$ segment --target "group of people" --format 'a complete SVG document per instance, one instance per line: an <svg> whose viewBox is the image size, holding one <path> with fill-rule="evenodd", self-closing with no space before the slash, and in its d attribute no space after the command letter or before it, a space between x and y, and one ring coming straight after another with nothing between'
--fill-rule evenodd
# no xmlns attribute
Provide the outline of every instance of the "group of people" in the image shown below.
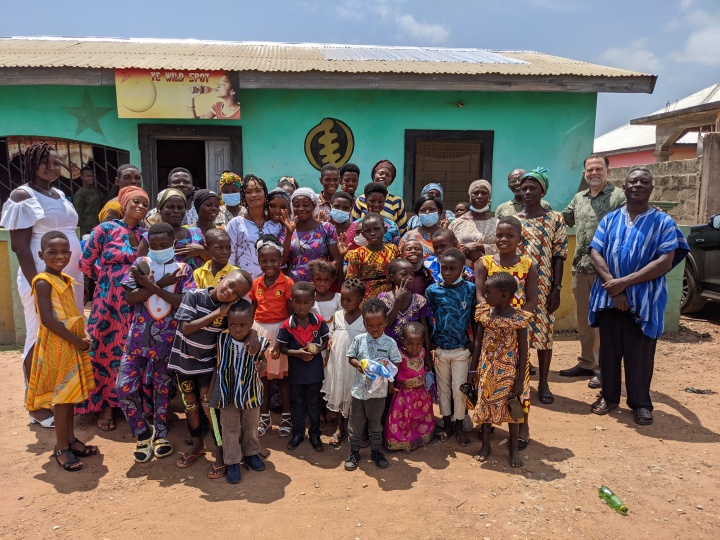
<svg viewBox="0 0 720 540"><path fill-rule="evenodd" d="M624 358L628 401L639 425L652 423L650 388L656 339L661 335L667 296L664 275L688 254L687 242L670 217L649 205L653 177L642 167L629 172L623 190L607 184L608 162L595 154L585 159L583 176L588 184L560 214L543 200L550 185L548 169L513 170L507 180L516 198L490 212L492 186L485 179L470 183L467 202L446 211L440 182L425 185L409 220L402 198L388 192L397 174L393 163L379 160L359 195L360 169L355 165L322 167L320 194L286 176L271 190L262 178L223 173L219 193L195 189L189 170L174 168L152 209L137 166L118 167L118 195L99 212L99 221L81 245L75 234L79 214L53 185L62 167L53 147L42 143L29 146L24 156L24 182L4 205L0 225L7 228L20 265L18 284L28 328L24 354L26 405L32 421L56 429L55 459L67 471L77 471L99 448L78 441L73 431L73 414L99 413L98 429L115 430L115 409L121 409L136 440L132 458L142 463L174 453L168 437L168 411L173 394L179 391L186 415L188 452L179 452L178 467L190 467L211 446L216 459L207 476L240 482L242 467L263 471L259 439L273 432L271 408L280 412L277 431L292 452L308 437L313 450L322 451L321 425L332 421L337 426L326 444L351 446L343 467L352 471L360 465L360 448L369 446L376 467L389 466L383 450L413 450L438 437L468 447L472 421L481 426L482 446L474 457L483 462L490 454L491 424L509 423L510 466L523 466L519 453L530 441L530 349L537 350L539 402L549 405L555 400L547 382L552 356L554 315L560 304L564 262L568 249L566 223L578 228L572 280L577 302L581 350L579 365L559 373L565 376L587 376L601 390L591 412L606 415L620 402L621 364ZM83 324L82 276L96 282L87 325ZM438 403L441 419L435 419L432 403Z"/></svg>

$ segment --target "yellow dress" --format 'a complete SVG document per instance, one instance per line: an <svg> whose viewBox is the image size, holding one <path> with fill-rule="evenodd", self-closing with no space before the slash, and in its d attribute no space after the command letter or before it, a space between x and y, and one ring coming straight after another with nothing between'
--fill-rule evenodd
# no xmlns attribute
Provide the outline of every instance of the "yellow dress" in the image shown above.
<svg viewBox="0 0 720 540"><path fill-rule="evenodd" d="M479 315L479 321L485 329L478 372L478 398L473 418L475 422L500 424L504 422L514 423L508 408L508 395L511 391L518 376L517 367L518 341L517 336L518 330L527 327L532 314L519 310L511 317L492 316L490 306L484 306Z"/></svg>
<svg viewBox="0 0 720 540"><path fill-rule="evenodd" d="M95 383L90 358L87 352L80 352L68 342L52 332L40 323L38 335L34 350L26 397L26 409L31 410L47 409L56 404L73 404L85 401L95 387ZM37 307L36 283L40 280L48 282L52 286L51 299L54 317L65 325L68 330L77 336L84 337L84 322L75 302L73 287L74 279L65 273L58 276L43 271L32 280L32 289Z"/></svg>

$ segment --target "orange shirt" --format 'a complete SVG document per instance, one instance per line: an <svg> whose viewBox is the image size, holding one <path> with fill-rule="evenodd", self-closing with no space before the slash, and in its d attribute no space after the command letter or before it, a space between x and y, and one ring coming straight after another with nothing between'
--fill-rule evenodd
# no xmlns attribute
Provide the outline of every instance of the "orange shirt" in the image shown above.
<svg viewBox="0 0 720 540"><path fill-rule="evenodd" d="M248 296L252 301L257 303L257 308L255 314L255 321L265 324L272 324L281 322L289 317L287 303L291 296L291 292L294 281L283 273L281 271L276 281L270 288L266 287L265 282L265 276L262 275L253 281L252 288Z"/></svg>

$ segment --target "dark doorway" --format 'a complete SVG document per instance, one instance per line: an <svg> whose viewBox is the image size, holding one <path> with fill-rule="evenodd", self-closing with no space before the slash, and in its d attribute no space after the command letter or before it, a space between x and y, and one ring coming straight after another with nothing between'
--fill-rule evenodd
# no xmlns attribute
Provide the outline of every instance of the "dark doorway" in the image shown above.
<svg viewBox="0 0 720 540"><path fill-rule="evenodd" d="M205 140L156 139L156 163L158 191L166 189L169 172L176 167L182 167L188 169L191 173L196 187L200 189L206 188L206 161Z"/></svg>
<svg viewBox="0 0 720 540"><path fill-rule="evenodd" d="M467 189L472 181L482 178L492 182L492 153L494 133L490 131L420 130L405 130L405 161L404 182L405 204L411 208L414 202L420 195L423 186L431 182L440 183L444 189L444 207L452 211L458 202L468 201Z"/></svg>

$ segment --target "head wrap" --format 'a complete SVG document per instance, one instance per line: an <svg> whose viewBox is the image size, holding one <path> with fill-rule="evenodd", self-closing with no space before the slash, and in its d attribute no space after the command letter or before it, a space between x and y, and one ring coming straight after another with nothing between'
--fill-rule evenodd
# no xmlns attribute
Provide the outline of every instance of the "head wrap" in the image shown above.
<svg viewBox="0 0 720 540"><path fill-rule="evenodd" d="M295 190L291 197L291 202L295 200L298 196L302 196L310 198L314 206L317 206L318 200L318 195L310 188L306 187L302 187Z"/></svg>
<svg viewBox="0 0 720 540"><path fill-rule="evenodd" d="M272 200L279 197L284 199L287 202L288 206L291 206L291 195L286 191L279 187L275 188L268 193L267 200L268 204Z"/></svg>
<svg viewBox="0 0 720 540"><path fill-rule="evenodd" d="M492 193L492 188L490 183L486 180L482 179L478 179L478 180L473 181L470 185L468 189L468 195L470 195L473 191L479 187L483 186L487 188L490 194Z"/></svg>
<svg viewBox="0 0 720 540"><path fill-rule="evenodd" d="M421 196L426 195L427 195L429 191L434 190L439 191L440 195L441 202L444 196L444 191L442 187L439 183L429 183L423 187L421 192Z"/></svg>
<svg viewBox="0 0 720 540"><path fill-rule="evenodd" d="M218 194L210 190L206 189L200 189L195 192L193 199L193 204L196 211L198 211L201 205L210 198L214 197L219 199Z"/></svg>
<svg viewBox="0 0 720 540"><path fill-rule="evenodd" d="M242 180L240 176L230 171L226 171L221 174L219 182L219 191L218 195L222 206L225 204L222 198L222 188L227 185L235 185L239 190L242 185Z"/></svg>
<svg viewBox="0 0 720 540"><path fill-rule="evenodd" d="M170 197L177 196L182 198L183 202L187 202L186 196L180 190L173 188L167 188L159 193L157 197L156 207L159 211L164 205Z"/></svg>
<svg viewBox="0 0 720 540"><path fill-rule="evenodd" d="M543 190L543 194L547 193L549 186L548 169L539 166L534 169L526 173L522 178L523 181L528 178L530 178L538 182Z"/></svg>
<svg viewBox="0 0 720 540"><path fill-rule="evenodd" d="M394 180L396 176L396 169L392 162L386 159L382 159L376 163L373 167L371 171L371 181L375 181L374 179L377 168L378 170L381 166L385 166L390 169L391 175L392 180Z"/></svg>
<svg viewBox="0 0 720 540"><path fill-rule="evenodd" d="M141 197L149 202L149 197L147 193L141 188L136 186L128 186L123 188L119 191L118 198L118 202L124 214L125 209L127 205L133 198L137 197Z"/></svg>

